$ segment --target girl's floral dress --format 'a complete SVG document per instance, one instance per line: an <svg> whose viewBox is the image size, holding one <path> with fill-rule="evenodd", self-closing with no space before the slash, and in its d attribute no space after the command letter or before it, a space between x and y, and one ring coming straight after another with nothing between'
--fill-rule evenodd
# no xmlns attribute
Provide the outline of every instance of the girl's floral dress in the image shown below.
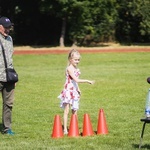
<svg viewBox="0 0 150 150"><path fill-rule="evenodd" d="M66 70L66 81L64 85L64 88L58 97L60 100L60 107L63 108L64 108L63 104L68 103L71 105L71 109L75 110L79 109L79 105L80 95L78 91L78 83L76 83L68 73ZM74 72L74 74L78 79L80 74L81 74L79 69L75 69Z"/></svg>

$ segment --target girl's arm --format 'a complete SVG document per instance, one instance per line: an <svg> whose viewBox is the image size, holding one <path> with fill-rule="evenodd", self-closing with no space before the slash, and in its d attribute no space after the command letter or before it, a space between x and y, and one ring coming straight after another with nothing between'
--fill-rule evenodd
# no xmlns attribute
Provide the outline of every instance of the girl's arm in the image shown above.
<svg viewBox="0 0 150 150"><path fill-rule="evenodd" d="M71 66L70 65L67 69L68 73L73 79L75 82L80 83L85 83L94 84L95 81L93 81L85 79L81 79L77 78L74 74L74 68Z"/></svg>

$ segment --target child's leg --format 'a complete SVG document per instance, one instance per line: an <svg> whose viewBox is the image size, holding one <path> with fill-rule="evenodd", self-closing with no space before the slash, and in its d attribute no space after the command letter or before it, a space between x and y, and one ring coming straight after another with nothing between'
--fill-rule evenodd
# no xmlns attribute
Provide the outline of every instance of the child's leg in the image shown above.
<svg viewBox="0 0 150 150"><path fill-rule="evenodd" d="M67 104L64 104L64 133L67 133L67 124L68 120L69 108L69 104L65 103Z"/></svg>
<svg viewBox="0 0 150 150"><path fill-rule="evenodd" d="M72 114L75 114L77 118L78 121L77 110L73 110L72 108Z"/></svg>
<svg viewBox="0 0 150 150"><path fill-rule="evenodd" d="M73 110L72 108L72 114L76 114L77 116L77 110Z"/></svg>

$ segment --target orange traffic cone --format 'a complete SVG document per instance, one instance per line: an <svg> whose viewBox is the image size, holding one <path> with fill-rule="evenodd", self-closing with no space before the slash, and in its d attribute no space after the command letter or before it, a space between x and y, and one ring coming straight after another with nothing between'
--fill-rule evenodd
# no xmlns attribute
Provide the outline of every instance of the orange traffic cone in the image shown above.
<svg viewBox="0 0 150 150"><path fill-rule="evenodd" d="M78 126L77 115L76 114L72 114L70 122L70 125L68 135L70 137L75 137L79 136L79 131Z"/></svg>
<svg viewBox="0 0 150 150"><path fill-rule="evenodd" d="M84 114L83 127L83 131L82 136L89 136L94 135L93 128L92 130L92 125L90 121L90 118L88 114Z"/></svg>
<svg viewBox="0 0 150 150"><path fill-rule="evenodd" d="M62 128L61 119L59 115L55 115L53 128L52 137L53 138L58 138L63 137L63 132Z"/></svg>
<svg viewBox="0 0 150 150"><path fill-rule="evenodd" d="M108 130L105 117L103 109L100 109L99 114L98 122L97 129L97 134L108 134Z"/></svg>

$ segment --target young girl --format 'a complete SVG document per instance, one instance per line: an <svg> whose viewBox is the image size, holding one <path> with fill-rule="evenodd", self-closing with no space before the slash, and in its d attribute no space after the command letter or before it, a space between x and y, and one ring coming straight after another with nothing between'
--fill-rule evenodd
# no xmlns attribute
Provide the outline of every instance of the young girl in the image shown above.
<svg viewBox="0 0 150 150"><path fill-rule="evenodd" d="M80 53L76 50L74 49L70 51L68 57L68 65L66 69L66 81L64 85L64 88L60 95L57 97L61 100L60 107L63 108L64 108L64 134L68 134L67 128L67 124L69 111L70 106L71 106L72 112L72 114L77 114L77 110L79 109L79 103L81 92L79 88L78 83L85 83L94 84L94 81L83 79L79 79L80 71L77 67L79 62L80 62Z"/></svg>

